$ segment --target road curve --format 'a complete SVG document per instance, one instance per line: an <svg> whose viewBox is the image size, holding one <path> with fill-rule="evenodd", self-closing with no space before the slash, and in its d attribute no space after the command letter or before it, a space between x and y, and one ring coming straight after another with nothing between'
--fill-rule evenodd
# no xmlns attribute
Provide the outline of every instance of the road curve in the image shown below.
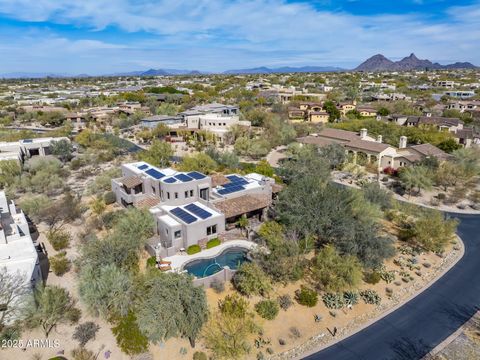
<svg viewBox="0 0 480 360"><path fill-rule="evenodd" d="M465 254L456 265L427 289L395 311L357 333L325 349L304 358L310 360L413 360L422 358L456 330L478 311L480 303L480 215L463 215L455 214L450 216L459 218L458 234L463 240L465 247Z"/></svg>

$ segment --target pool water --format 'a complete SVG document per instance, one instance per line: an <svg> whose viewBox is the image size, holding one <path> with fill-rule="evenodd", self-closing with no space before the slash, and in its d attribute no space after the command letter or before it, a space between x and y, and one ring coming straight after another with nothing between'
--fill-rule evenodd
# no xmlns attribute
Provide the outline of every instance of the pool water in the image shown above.
<svg viewBox="0 0 480 360"><path fill-rule="evenodd" d="M225 250L220 254L213 258L193 260L184 266L184 270L198 278L206 277L214 274L222 270L226 266L233 270L237 269L241 264L247 261L247 249L239 248L232 248Z"/></svg>

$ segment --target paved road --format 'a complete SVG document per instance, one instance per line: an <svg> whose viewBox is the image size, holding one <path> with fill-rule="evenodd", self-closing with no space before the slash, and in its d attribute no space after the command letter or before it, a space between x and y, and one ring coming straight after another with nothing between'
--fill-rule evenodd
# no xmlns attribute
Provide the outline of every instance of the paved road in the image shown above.
<svg viewBox="0 0 480 360"><path fill-rule="evenodd" d="M308 360L410 360L420 359L468 320L478 309L480 305L480 215L453 215L462 221L457 230L465 245L465 256L449 271L429 288L397 310L363 330L342 341L306 358Z"/></svg>

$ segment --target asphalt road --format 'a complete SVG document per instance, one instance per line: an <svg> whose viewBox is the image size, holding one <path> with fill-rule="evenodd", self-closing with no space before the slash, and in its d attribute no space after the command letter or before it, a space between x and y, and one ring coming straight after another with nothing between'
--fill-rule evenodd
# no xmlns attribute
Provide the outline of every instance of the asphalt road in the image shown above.
<svg viewBox="0 0 480 360"><path fill-rule="evenodd" d="M309 360L413 360L422 358L463 324L479 309L480 303L480 216L454 214L461 221L458 227L458 234L462 239L465 245L465 254L455 266L425 291L395 311L361 331L323 350L305 358Z"/></svg>

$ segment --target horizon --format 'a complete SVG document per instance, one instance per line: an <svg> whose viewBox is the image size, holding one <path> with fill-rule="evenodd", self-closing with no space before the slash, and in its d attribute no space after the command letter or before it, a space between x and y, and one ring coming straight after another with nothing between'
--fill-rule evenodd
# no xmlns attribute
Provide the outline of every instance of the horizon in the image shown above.
<svg viewBox="0 0 480 360"><path fill-rule="evenodd" d="M156 69L179 69L218 73L233 69L293 67L313 66L352 69L368 58L379 53L394 61L414 53L419 58L442 64L462 62L480 63L480 49L475 45L480 37L480 0L459 0L453 5L443 0L400 0L395 3L377 4L375 0L345 0L285 1L279 0L199 1L193 5L187 1L159 0L145 0L139 4L129 0L112 2L87 0L73 4L66 0L20 1L0 0L0 32L2 39L1 74L22 73L43 73L72 75L87 74L93 76Z"/></svg>

